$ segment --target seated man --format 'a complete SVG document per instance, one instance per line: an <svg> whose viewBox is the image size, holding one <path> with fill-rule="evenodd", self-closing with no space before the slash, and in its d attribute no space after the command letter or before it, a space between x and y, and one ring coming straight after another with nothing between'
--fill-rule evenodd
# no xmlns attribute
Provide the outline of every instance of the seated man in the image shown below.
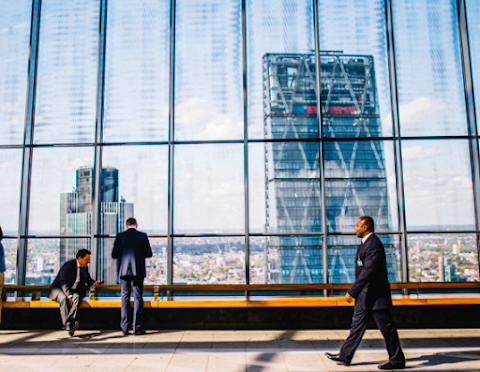
<svg viewBox="0 0 480 372"><path fill-rule="evenodd" d="M88 270L88 266L91 256L91 252L85 249L80 249L76 255L76 259L66 262L61 268L57 276L51 286L48 296L51 299L57 301L60 305L60 312L64 328L68 331L69 335L73 337L75 330L79 329L79 324L76 319L79 306L83 298L86 294L86 289L85 284L99 288L102 286L102 282L93 280L90 276Z"/></svg>

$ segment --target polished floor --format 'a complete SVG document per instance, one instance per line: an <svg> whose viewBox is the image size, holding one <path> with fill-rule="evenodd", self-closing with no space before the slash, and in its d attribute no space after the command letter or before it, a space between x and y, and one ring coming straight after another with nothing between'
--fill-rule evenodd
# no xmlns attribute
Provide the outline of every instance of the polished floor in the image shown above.
<svg viewBox="0 0 480 372"><path fill-rule="evenodd" d="M340 366L325 357L324 352L336 352L347 335L348 331L280 331L148 331L146 335L122 337L120 331L86 331L78 330L73 338L64 331L0 331L0 371L60 371L65 372L88 371L217 371L221 372L236 371L260 372L283 371L378 371L377 366L387 358L380 332L375 330L367 331L350 367ZM453 330L401 330L400 335L407 361L406 371L480 371L480 329Z"/></svg>

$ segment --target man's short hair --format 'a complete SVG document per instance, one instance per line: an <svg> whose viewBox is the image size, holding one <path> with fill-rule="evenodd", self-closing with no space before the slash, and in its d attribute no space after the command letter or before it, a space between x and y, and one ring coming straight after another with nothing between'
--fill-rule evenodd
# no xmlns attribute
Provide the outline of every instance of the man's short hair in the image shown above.
<svg viewBox="0 0 480 372"><path fill-rule="evenodd" d="M91 255L91 252L89 250L85 249L81 249L77 252L76 256L77 260L79 258L83 258L87 255Z"/></svg>
<svg viewBox="0 0 480 372"><path fill-rule="evenodd" d="M366 231L375 231L374 221L372 217L368 216L363 216L359 218L361 219L367 227L368 230Z"/></svg>
<svg viewBox="0 0 480 372"><path fill-rule="evenodd" d="M127 219L126 224L128 226L137 226L138 224L137 225L137 220L135 218L131 217Z"/></svg>

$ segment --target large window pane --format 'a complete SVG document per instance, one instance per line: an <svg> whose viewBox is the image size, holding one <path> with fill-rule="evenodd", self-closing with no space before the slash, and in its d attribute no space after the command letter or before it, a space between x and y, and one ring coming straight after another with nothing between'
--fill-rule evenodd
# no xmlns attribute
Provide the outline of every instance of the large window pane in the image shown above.
<svg viewBox="0 0 480 372"><path fill-rule="evenodd" d="M242 17L240 0L176 0L175 54L175 139L181 140L243 139L243 74L241 45L242 37Z"/></svg>
<svg viewBox="0 0 480 372"><path fill-rule="evenodd" d="M335 1L319 0L319 31L321 51L340 51L338 52L323 52L321 58L323 135L329 137L348 136L392 136L392 125L387 50L384 0L341 0Z"/></svg>
<svg viewBox="0 0 480 372"><path fill-rule="evenodd" d="M297 132L302 137L318 137L318 127L316 113L314 49L313 15L312 0L247 0L247 69L248 107L248 132L250 138L284 138Z"/></svg>
<svg viewBox="0 0 480 372"><path fill-rule="evenodd" d="M354 232L356 223L360 216L370 215L375 221L377 231L388 231L397 230L398 226L396 191L396 181L394 163L393 145L391 141L338 141L333 142L325 142L324 148L326 200L327 208L327 227L330 232Z"/></svg>
<svg viewBox="0 0 480 372"><path fill-rule="evenodd" d="M1 219L0 224L5 235L17 235L18 233L20 201L20 189L22 165L22 150L18 149L0 149L0 203Z"/></svg>
<svg viewBox="0 0 480 372"><path fill-rule="evenodd" d="M243 233L245 229L244 212L244 176L243 145L237 144L220 144L216 145L175 145L174 200L174 233Z"/></svg>
<svg viewBox="0 0 480 372"><path fill-rule="evenodd" d="M267 237L254 237L250 238L250 284L282 284L323 283L322 236L269 236Z"/></svg>
<svg viewBox="0 0 480 372"><path fill-rule="evenodd" d="M467 135L467 130L465 106L465 98L458 29L457 2L453 0L397 0L392 2L393 8L393 15L400 123L402 136Z"/></svg>
<svg viewBox="0 0 480 372"><path fill-rule="evenodd" d="M23 136L25 121L26 89L27 88L29 55L32 2L31 0L20 0L16 1L4 0L0 0L0 53L0 144L19 144L23 143Z"/></svg>
<svg viewBox="0 0 480 372"><path fill-rule="evenodd" d="M3 239L1 242L4 248L5 269L5 284L15 284L16 275L17 241L17 239Z"/></svg>
<svg viewBox="0 0 480 372"><path fill-rule="evenodd" d="M76 0L72 1L54 0L42 0L38 65L37 72L37 83L35 119L35 143L60 143L93 142L95 133L97 84L100 0Z"/></svg>
<svg viewBox="0 0 480 372"><path fill-rule="evenodd" d="M133 216L137 219L141 230L149 233L166 234L167 230L168 186L168 146L107 146L103 148L102 191L102 199L101 234L116 234L125 229L126 219Z"/></svg>
<svg viewBox="0 0 480 372"><path fill-rule="evenodd" d="M249 145L249 166L250 232L261 233L295 233L321 232L321 219L319 155L319 143L315 142L279 142L262 144L258 143Z"/></svg>
<svg viewBox="0 0 480 372"><path fill-rule="evenodd" d="M173 280L174 284L245 284L245 239L234 237L212 237L210 238L180 238L174 239L174 258L173 266L174 276Z"/></svg>
<svg viewBox="0 0 480 372"><path fill-rule="evenodd" d="M166 141L168 137L169 86L170 36L170 0L159 1L149 0L132 0L128 1L108 1L106 56L104 141Z"/></svg>
<svg viewBox="0 0 480 372"><path fill-rule="evenodd" d="M472 186L472 180L468 140L430 140L428 141L402 141L402 151L407 227L409 231L420 230L450 230L475 229L474 208Z"/></svg>
<svg viewBox="0 0 480 372"><path fill-rule="evenodd" d="M351 283L355 281L355 277L356 253L360 243L360 239L355 236L328 236L329 283ZM377 235L384 246L386 255L388 278L391 283L401 281L401 265L400 242L399 236L393 235L382 235Z"/></svg>
<svg viewBox="0 0 480 372"><path fill-rule="evenodd" d="M146 260L146 273L145 284L166 284L167 270L167 239L163 238L148 238L152 249L153 256ZM115 240L115 238L98 238L98 260L100 272L99 279L103 280L108 285L114 285L119 283L117 265L117 260L112 258L111 256ZM144 231L141 227L139 221L139 231Z"/></svg>
<svg viewBox="0 0 480 372"><path fill-rule="evenodd" d="M479 281L479 272L476 234L446 234L437 233L435 234L408 234L409 276L410 281L417 282L446 282L475 281Z"/></svg>
<svg viewBox="0 0 480 372"><path fill-rule="evenodd" d="M466 9L470 52L471 58L471 69L473 80L474 95L476 99L476 111L477 123L480 123L480 2L476 0L466 0ZM480 126L476 127L480 130Z"/></svg>
<svg viewBox="0 0 480 372"><path fill-rule="evenodd" d="M92 147L80 147L76 148L36 148L33 152L32 177L30 199L29 234L59 235L91 235L92 207L92 201L94 188L93 181L93 166L94 152ZM72 250L68 249L60 254L62 264L71 254Z"/></svg>
<svg viewBox="0 0 480 372"><path fill-rule="evenodd" d="M27 254L26 285L50 285L55 278L64 262L74 259L77 249L91 249L91 239L83 238L65 239L51 238L46 239L29 239L28 242ZM64 244L75 248L63 262L61 262L61 251L63 243ZM91 262L89 270L92 274L92 264Z"/></svg>

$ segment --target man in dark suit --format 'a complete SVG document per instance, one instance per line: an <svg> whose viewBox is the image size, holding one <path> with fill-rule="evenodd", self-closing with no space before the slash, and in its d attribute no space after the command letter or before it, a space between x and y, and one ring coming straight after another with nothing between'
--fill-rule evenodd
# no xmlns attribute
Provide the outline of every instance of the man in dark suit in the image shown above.
<svg viewBox="0 0 480 372"><path fill-rule="evenodd" d="M135 335L140 335L146 332L141 328L143 308L143 282L146 275L145 262L145 258L153 257L147 234L137 231L138 224L135 218L129 218L126 222L127 230L117 235L112 253L112 257L117 260L118 275L121 283L121 296L122 300L121 313L121 328L125 336L129 334L128 329L129 324L128 315L128 308L130 304L131 287L133 284L134 296L134 313L132 329Z"/></svg>
<svg viewBox="0 0 480 372"><path fill-rule="evenodd" d="M346 294L346 301L350 303L355 298L354 311L349 335L338 354L325 353L328 358L347 366L351 363L354 353L361 341L369 321L373 317L385 340L389 357L388 361L378 366L379 369L398 369L405 368L405 358L399 342L398 333L391 319L390 308L392 304L386 264L386 257L383 245L379 239L374 233L374 220L368 216L359 217L356 226L356 236L362 239L356 254L355 275L355 281Z"/></svg>
<svg viewBox="0 0 480 372"><path fill-rule="evenodd" d="M72 337L75 331L79 329L79 324L77 320L77 314L79 306L83 298L86 294L86 283L89 287L93 285L99 289L103 284L99 281L94 282L88 271L88 265L90 262L91 252L85 249L81 249L76 253L76 258L65 263L61 268L57 276L51 286L48 295L49 298L56 301L60 304L60 312L63 326L69 333Z"/></svg>

